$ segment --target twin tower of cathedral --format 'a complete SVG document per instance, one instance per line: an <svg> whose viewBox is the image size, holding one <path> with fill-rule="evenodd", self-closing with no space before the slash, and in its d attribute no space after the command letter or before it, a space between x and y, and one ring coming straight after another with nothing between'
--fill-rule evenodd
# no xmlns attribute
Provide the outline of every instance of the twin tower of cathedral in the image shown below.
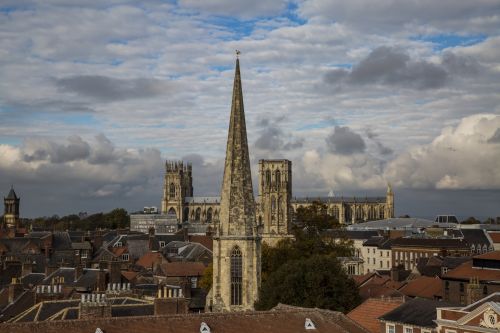
<svg viewBox="0 0 500 333"><path fill-rule="evenodd" d="M216 312L252 310L257 299L261 281L261 243L265 242L272 245L281 239L291 237L290 232L292 214L296 209L310 205L317 200L323 201L328 207L328 212L342 223L352 223L363 220L393 217L394 211L394 196L389 186L386 197L364 198L319 198L312 200L305 198L292 200L292 165L290 160L259 160L259 196L257 204L254 199L244 109L239 59L237 57L236 63L231 110L221 193L221 197L193 197L192 166L181 161L167 161L163 190L162 213L176 216L180 221L187 222L211 223L213 227L213 280L212 289L207 298L207 306Z"/></svg>

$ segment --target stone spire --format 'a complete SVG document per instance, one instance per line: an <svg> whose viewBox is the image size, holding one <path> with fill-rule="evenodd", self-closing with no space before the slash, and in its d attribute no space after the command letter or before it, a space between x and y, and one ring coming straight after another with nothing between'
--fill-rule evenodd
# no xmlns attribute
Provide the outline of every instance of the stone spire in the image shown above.
<svg viewBox="0 0 500 333"><path fill-rule="evenodd" d="M230 120L228 135L224 173L221 194L220 227L219 232L221 236L225 235L246 236L254 235L255 219L255 205L253 193L247 137L240 70L239 61L237 57L235 72Z"/></svg>

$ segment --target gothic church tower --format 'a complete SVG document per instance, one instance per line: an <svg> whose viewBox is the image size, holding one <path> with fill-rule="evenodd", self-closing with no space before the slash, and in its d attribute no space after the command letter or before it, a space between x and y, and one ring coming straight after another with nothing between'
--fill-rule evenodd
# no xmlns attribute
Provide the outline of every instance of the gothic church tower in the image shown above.
<svg viewBox="0 0 500 333"><path fill-rule="evenodd" d="M193 196L192 175L192 165L190 164L184 165L183 161L166 161L165 166L166 170L164 181L162 205L161 210L163 214L175 214L180 221L186 221L188 217L184 215L184 209L183 209L185 198Z"/></svg>
<svg viewBox="0 0 500 333"><path fill-rule="evenodd" d="M12 186L7 196L8 197L4 197L4 227L12 229L19 227L19 214L20 198L18 198Z"/></svg>
<svg viewBox="0 0 500 333"><path fill-rule="evenodd" d="M258 295L261 279L261 239L257 227L248 148L239 62L237 57L234 82L231 111L221 196L219 221L213 239L213 273L212 298L209 302L214 312L252 310Z"/></svg>

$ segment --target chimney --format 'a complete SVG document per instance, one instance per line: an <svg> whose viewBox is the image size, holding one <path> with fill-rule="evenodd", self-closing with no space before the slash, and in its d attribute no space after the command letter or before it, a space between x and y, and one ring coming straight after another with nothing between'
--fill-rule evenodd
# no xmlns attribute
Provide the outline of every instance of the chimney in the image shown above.
<svg viewBox="0 0 500 333"><path fill-rule="evenodd" d="M148 231L149 235L149 251L152 251L154 247L155 235L155 231L154 227L150 227Z"/></svg>
<svg viewBox="0 0 500 333"><path fill-rule="evenodd" d="M99 264L99 269L97 277L96 286L96 290L99 291L105 291L106 289L106 273L107 273L104 268L105 266L105 262L103 261L102 260Z"/></svg>
<svg viewBox="0 0 500 333"><path fill-rule="evenodd" d="M11 283L9 286L8 291L8 299L9 303L13 303L23 292L24 290L23 286L18 278L12 278Z"/></svg>
<svg viewBox="0 0 500 333"><path fill-rule="evenodd" d="M103 242L103 231L99 229L100 230L96 230L94 237L94 241L93 243L94 247L94 251L97 251L102 246Z"/></svg>
<svg viewBox="0 0 500 333"><path fill-rule="evenodd" d="M117 260L113 260L108 262L109 279L109 283L121 283L121 262Z"/></svg>
<svg viewBox="0 0 500 333"><path fill-rule="evenodd" d="M173 288L166 286L159 285L158 294L154 301L154 315L186 314L189 311L188 300L183 296L182 289L178 288Z"/></svg>
<svg viewBox="0 0 500 333"><path fill-rule="evenodd" d="M185 298L191 298L191 290L192 284L188 277L184 278L180 285L181 287L182 293Z"/></svg>
<svg viewBox="0 0 500 333"><path fill-rule="evenodd" d="M391 276L391 280L398 282L399 282L400 274L400 268L398 267L392 267L390 271Z"/></svg>
<svg viewBox="0 0 500 333"><path fill-rule="evenodd" d="M33 263L31 260L27 259L27 260L23 262L22 267L22 276L24 276L32 273Z"/></svg>
<svg viewBox="0 0 500 333"><path fill-rule="evenodd" d="M81 300L79 306L79 319L87 319L104 318L108 318L112 316L111 311L111 304L108 300L105 294L96 293L98 294L81 294Z"/></svg>

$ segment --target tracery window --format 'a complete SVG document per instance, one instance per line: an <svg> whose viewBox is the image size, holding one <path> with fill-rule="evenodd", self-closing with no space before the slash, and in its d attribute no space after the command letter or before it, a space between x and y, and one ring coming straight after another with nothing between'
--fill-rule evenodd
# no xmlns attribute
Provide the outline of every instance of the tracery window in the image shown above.
<svg viewBox="0 0 500 333"><path fill-rule="evenodd" d="M207 211L206 221L210 223L212 220L212 208L210 207Z"/></svg>
<svg viewBox="0 0 500 333"><path fill-rule="evenodd" d="M242 254L238 246L235 246L231 253L231 267L230 271L231 277L231 305L242 305Z"/></svg>
<svg viewBox="0 0 500 333"><path fill-rule="evenodd" d="M169 187L169 195L171 198L175 197L175 192L176 192L174 183L171 183Z"/></svg>

